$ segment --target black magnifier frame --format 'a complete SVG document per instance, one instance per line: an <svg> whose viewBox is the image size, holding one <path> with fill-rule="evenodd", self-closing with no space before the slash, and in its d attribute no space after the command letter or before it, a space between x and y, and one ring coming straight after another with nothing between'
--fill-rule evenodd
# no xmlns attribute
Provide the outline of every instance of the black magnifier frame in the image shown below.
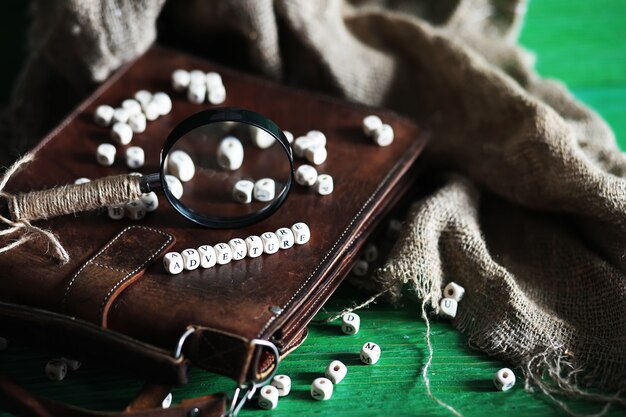
<svg viewBox="0 0 626 417"><path fill-rule="evenodd" d="M244 227L261 221L273 214L284 202L291 188L294 176L294 166L292 149L283 132L273 121L253 111L234 107L221 107L207 110L194 114L183 121L174 128L167 137L160 155L160 178L161 187L168 201L178 212L191 221L199 225L210 228L220 229ZM253 213L241 216L231 217L219 217L202 215L187 207L171 194L165 179L165 157L176 142L185 135L196 128L220 122L235 122L247 124L263 130L272 136L282 146L290 165L290 175L284 188L270 204Z"/></svg>

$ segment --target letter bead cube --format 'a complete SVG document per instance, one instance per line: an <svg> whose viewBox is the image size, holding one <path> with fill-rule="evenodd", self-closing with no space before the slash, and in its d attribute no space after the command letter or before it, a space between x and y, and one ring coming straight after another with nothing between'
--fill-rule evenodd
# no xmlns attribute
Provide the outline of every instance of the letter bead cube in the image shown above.
<svg viewBox="0 0 626 417"><path fill-rule="evenodd" d="M115 206L111 206L107 207L107 213L109 217L110 218L114 220L119 220L124 218L125 216L125 209L123 205L113 205Z"/></svg>
<svg viewBox="0 0 626 417"><path fill-rule="evenodd" d="M183 259L183 263L184 269L189 270L193 270L199 267L200 263L200 258L199 253L196 249L191 248L183 250L181 254Z"/></svg>
<svg viewBox="0 0 626 417"><path fill-rule="evenodd" d="M318 177L316 182L314 186L316 192L321 195L328 195L332 193L334 189L334 184L332 176L326 174L322 174L318 176Z"/></svg>
<svg viewBox="0 0 626 417"><path fill-rule="evenodd" d="M373 135L373 139L376 144L381 147L389 146L393 142L394 138L394 132L392 127L387 124L383 124L380 128L375 131Z"/></svg>
<svg viewBox="0 0 626 417"><path fill-rule="evenodd" d="M234 200L240 203L246 204L251 203L252 199L252 194L254 187L254 182L247 180L238 180L233 187L233 191L232 195Z"/></svg>
<svg viewBox="0 0 626 417"><path fill-rule="evenodd" d="M115 109L114 110L114 111L111 122L112 124L119 123L125 123L127 122L130 115L128 111L125 109L120 107Z"/></svg>
<svg viewBox="0 0 626 417"><path fill-rule="evenodd" d="M104 143L98 146L97 149L96 158L99 164L105 166L109 166L113 165L115 158L116 152L116 148L112 144Z"/></svg>
<svg viewBox="0 0 626 417"><path fill-rule="evenodd" d="M147 212L151 212L155 211L158 207L158 197L155 192L151 192L142 195L141 200L143 202Z"/></svg>
<svg viewBox="0 0 626 417"><path fill-rule="evenodd" d="M302 136L295 139L293 143L293 150L295 155L301 158L305 157L306 150L310 147L315 145L315 141L307 136Z"/></svg>
<svg viewBox="0 0 626 417"><path fill-rule="evenodd" d="M207 100L210 104L217 105L224 103L226 96L226 91L224 85L218 85L220 86L211 87L210 90L207 90L208 94L207 95Z"/></svg>
<svg viewBox="0 0 626 417"><path fill-rule="evenodd" d="M232 171L240 168L243 163L244 157L244 150L240 140L232 136L230 136L223 139L219 144L217 154L218 163L223 169Z"/></svg>
<svg viewBox="0 0 626 417"><path fill-rule="evenodd" d="M188 182L195 176L195 165L191 157L185 152L181 150L177 150L169 153L167 160L167 169L169 173L177 177L181 182Z"/></svg>
<svg viewBox="0 0 626 417"><path fill-rule="evenodd" d="M167 409L171 406L173 399L172 393L168 393L168 394L163 400L161 405L163 409Z"/></svg>
<svg viewBox="0 0 626 417"><path fill-rule="evenodd" d="M160 116L166 115L170 113L172 108L172 103L171 99L167 93L162 92L158 92L153 95L152 100L157 104Z"/></svg>
<svg viewBox="0 0 626 417"><path fill-rule="evenodd" d="M295 237L291 229L283 227L278 229L275 234L277 235L279 241L279 245L280 249L288 249L294 246L295 241Z"/></svg>
<svg viewBox="0 0 626 417"><path fill-rule="evenodd" d="M129 118L133 115L138 114L142 112L142 108L141 105L137 100L133 99L127 99L122 102L122 108L126 110L128 114Z"/></svg>
<svg viewBox="0 0 626 417"><path fill-rule="evenodd" d="M375 115L369 115L363 119L362 124L362 128L365 135L371 138L377 130L381 128L383 124L381 119Z"/></svg>
<svg viewBox="0 0 626 417"><path fill-rule="evenodd" d="M454 299L457 303L461 301L464 295L465 291L463 287L459 285L454 282L449 282L444 289L443 294L444 297Z"/></svg>
<svg viewBox="0 0 626 417"><path fill-rule="evenodd" d="M347 313L342 316L341 330L345 334L352 335L358 333L360 326L360 316L354 313Z"/></svg>
<svg viewBox="0 0 626 417"><path fill-rule="evenodd" d="M451 319L456 316L458 304L457 301L451 298L443 298L440 302L440 314L442 317Z"/></svg>
<svg viewBox="0 0 626 417"><path fill-rule="evenodd" d="M275 142L275 138L264 130L256 128L252 133L252 141L254 145L261 149L266 149L272 146Z"/></svg>
<svg viewBox="0 0 626 417"><path fill-rule="evenodd" d="M240 260L245 258L247 253L247 248L246 244L244 240L240 238L234 238L228 242L233 254L233 260Z"/></svg>
<svg viewBox="0 0 626 417"><path fill-rule="evenodd" d="M330 399L333 393L333 385L331 381L325 377L321 377L314 380L311 386L310 392L313 399L320 401L326 400Z"/></svg>
<svg viewBox="0 0 626 417"><path fill-rule="evenodd" d="M146 209L144 203L140 200L136 200L130 202L125 205L125 212L127 217L133 220L140 220L144 218L146 214Z"/></svg>
<svg viewBox="0 0 626 417"><path fill-rule="evenodd" d="M285 375L275 375L272 380L270 384L277 388L280 397L286 396L290 393L291 387L291 380L289 376Z"/></svg>
<svg viewBox="0 0 626 417"><path fill-rule="evenodd" d="M76 179L74 182L74 184L80 185L81 184L89 183L91 180L85 177L83 177Z"/></svg>
<svg viewBox="0 0 626 417"><path fill-rule="evenodd" d="M161 110L158 103L154 100L150 100L150 101L143 105L142 108L147 121L153 121L157 119L160 115L161 114Z"/></svg>
<svg viewBox="0 0 626 417"><path fill-rule="evenodd" d="M205 76L206 84L208 89L210 89L218 87L223 86L223 82L222 78L220 74L216 72L208 72Z"/></svg>
<svg viewBox="0 0 626 417"><path fill-rule="evenodd" d="M510 389L514 386L516 379L515 375L510 368L502 368L494 374L493 380L495 385L498 390L502 391L506 391Z"/></svg>
<svg viewBox="0 0 626 417"><path fill-rule="evenodd" d="M277 406L278 402L279 393L276 387L272 385L266 385L260 389L260 393L258 399L258 404L260 408L268 410L274 409Z"/></svg>
<svg viewBox="0 0 626 417"><path fill-rule="evenodd" d="M328 154L326 148L323 146L310 146L305 151L305 156L307 160L311 163L315 165L319 165L325 162L327 158Z"/></svg>
<svg viewBox="0 0 626 417"><path fill-rule="evenodd" d="M381 351L380 347L376 344L372 342L368 342L363 345L360 354L360 358L363 363L370 365L376 364L379 360L381 355Z"/></svg>
<svg viewBox="0 0 626 417"><path fill-rule="evenodd" d="M342 362L338 360L333 360L327 367L325 371L326 376L333 384L337 384L341 382L345 377L347 373L347 368Z"/></svg>
<svg viewBox="0 0 626 417"><path fill-rule="evenodd" d="M295 239L295 243L299 245L306 244L310 239L311 235L309 227L304 222L298 222L291 227L292 232L294 233Z"/></svg>
<svg viewBox="0 0 626 417"><path fill-rule="evenodd" d="M165 254L163 258L164 267L168 273L173 274L177 274L183 271L184 265L182 255L176 252L170 252Z"/></svg>
<svg viewBox="0 0 626 417"><path fill-rule="evenodd" d="M94 115L94 120L98 125L103 126L109 126L113 118L114 110L111 106L105 105L101 105L96 108Z"/></svg>
<svg viewBox="0 0 626 417"><path fill-rule="evenodd" d="M217 259L216 251L213 246L207 245L201 245L198 249L200 260L200 266L205 269L215 266Z"/></svg>
<svg viewBox="0 0 626 417"><path fill-rule="evenodd" d="M268 202L273 200L275 196L275 188L276 188L274 180L270 178L263 178L255 183L253 191L253 195L255 200L262 202Z"/></svg>
<svg viewBox="0 0 626 417"><path fill-rule="evenodd" d="M317 170L311 165L304 164L298 167L295 172L295 179L298 184L305 186L311 186L315 184L317 180L318 174Z"/></svg>
<svg viewBox="0 0 626 417"><path fill-rule="evenodd" d="M323 132L322 132L318 130L312 130L307 133L306 137L310 138L314 143L315 146L318 146L325 147L327 143L327 139Z"/></svg>
<svg viewBox="0 0 626 417"><path fill-rule="evenodd" d="M214 247L216 254L216 262L221 265L229 263L233 259L233 255L231 247L225 243L217 243Z"/></svg>
<svg viewBox="0 0 626 417"><path fill-rule="evenodd" d="M145 115L143 113L139 113L133 115L129 117L128 124L133 132L136 133L141 133L145 131L147 123Z"/></svg>
<svg viewBox="0 0 626 417"><path fill-rule="evenodd" d="M140 147L136 146L132 146L126 149L126 160L127 166L131 169L136 169L140 168L144 165L145 159L145 155L144 150Z"/></svg>
<svg viewBox="0 0 626 417"><path fill-rule="evenodd" d="M279 249L279 240L276 234L271 232L266 232L261 235L261 239L263 243L263 247L264 253L268 254L272 254L276 253Z"/></svg>
<svg viewBox="0 0 626 417"><path fill-rule="evenodd" d="M181 92L188 88L190 81L190 73L182 69L178 69L172 72L171 78L172 84L172 88L174 91Z"/></svg>
<svg viewBox="0 0 626 417"><path fill-rule="evenodd" d="M53 359L48 361L45 367L45 374L50 380L55 381L60 381L64 379L67 373L67 364L63 361L59 359Z"/></svg>
<svg viewBox="0 0 626 417"><path fill-rule="evenodd" d="M146 90L138 90L134 95L134 99L138 102L139 102L142 107L142 111L144 106L152 100L152 93Z"/></svg>
<svg viewBox="0 0 626 417"><path fill-rule="evenodd" d="M110 136L113 141L117 144L121 145L125 145L129 144L132 140L133 135L133 131L131 127L127 123L123 122L116 122L112 127Z"/></svg>
<svg viewBox="0 0 626 417"><path fill-rule="evenodd" d="M263 254L264 250L263 246L263 242L261 238L253 235L246 238L245 240L247 248L247 253L250 258L255 258Z"/></svg>
<svg viewBox="0 0 626 417"><path fill-rule="evenodd" d="M173 196L173 197L177 199L181 199L183 195L183 186L179 179L176 177L172 175L166 175L165 178L168 189Z"/></svg>
<svg viewBox="0 0 626 417"><path fill-rule="evenodd" d="M205 84L190 84L187 93L187 97L188 101L195 104L199 104L203 103L206 97L206 93L207 93Z"/></svg>

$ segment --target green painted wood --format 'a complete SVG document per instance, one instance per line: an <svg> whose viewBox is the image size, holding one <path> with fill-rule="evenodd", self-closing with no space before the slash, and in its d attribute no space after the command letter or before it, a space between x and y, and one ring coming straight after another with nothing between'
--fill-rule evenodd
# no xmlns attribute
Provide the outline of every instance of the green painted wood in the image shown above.
<svg viewBox="0 0 626 417"><path fill-rule="evenodd" d="M342 335L337 324L311 324L308 340L281 364L281 371L293 378L292 394L281 400L277 409L265 412L250 404L241 413L241 417L264 416L381 416L384 410L396 416L444 416L450 414L427 397L421 371L427 357L424 335L425 327L415 300L408 300L397 309L380 303L358 313L362 316L362 330L355 336ZM626 150L626 32L624 0L596 0L592 2L565 0L536 0L531 3L521 40L524 45L538 54L537 66L541 74L563 80L572 88L577 97L597 110L612 126L622 146ZM466 338L444 321L436 321L431 325L434 356L430 377L434 394L455 407L466 416L500 415L505 416L564 415L560 410L543 396L525 392L519 382L513 390L503 393L493 390L491 375L505 364L468 348ZM130 379L98 364L88 363L61 383L51 383L44 378L43 369L51 354L22 346L14 346L0 355L0 366L21 382L42 395L79 405L106 410L121 409L141 385L141 381ZM323 374L325 366L333 359L340 359L349 367L348 376L336 389L332 400L316 403L308 393L311 380ZM174 401L232 388L232 381L194 369L189 386L174 390ZM355 301L364 300L367 296L343 285L325 306L326 311L337 311ZM373 367L359 364L358 353L364 341L376 341L383 349L381 361ZM578 401L570 404L579 413L594 413L600 411L597 405ZM624 415L624 409L610 411L609 416Z"/></svg>

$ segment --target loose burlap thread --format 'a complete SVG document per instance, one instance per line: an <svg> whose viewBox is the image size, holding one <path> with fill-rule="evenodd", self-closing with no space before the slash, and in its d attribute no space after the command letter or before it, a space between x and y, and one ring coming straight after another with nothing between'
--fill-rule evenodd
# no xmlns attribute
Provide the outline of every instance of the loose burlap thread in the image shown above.
<svg viewBox="0 0 626 417"><path fill-rule="evenodd" d="M626 157L619 151L610 128L591 110L576 101L561 83L539 78L532 68L532 55L515 44L525 9L524 0L309 1L305 0L237 0L225 2L193 0L167 3L160 22L182 44L191 40L210 57L219 33L226 31L238 40L237 46L248 58L248 66L266 76L365 103L390 107L432 127L433 139L422 161L428 166L425 177L439 180L432 193L416 201L406 219L404 231L381 272L360 285L375 294L382 292L394 302L402 295L401 287L408 282L436 313L443 285L454 280L467 289L453 324L467 335L471 346L510 362L524 370L528 386L548 394L567 393L613 404L624 404L619 392L626 387L626 255ZM145 50L155 38L156 18L163 6L162 0L74 1L55 3L37 0L31 36L32 52L17 91L12 116L31 122L21 129L22 144L27 144L54 121L45 118L50 100L42 99L48 85L66 85L78 95L86 93L91 82L102 80L120 63ZM593 396L582 389L591 383L618 394Z"/></svg>

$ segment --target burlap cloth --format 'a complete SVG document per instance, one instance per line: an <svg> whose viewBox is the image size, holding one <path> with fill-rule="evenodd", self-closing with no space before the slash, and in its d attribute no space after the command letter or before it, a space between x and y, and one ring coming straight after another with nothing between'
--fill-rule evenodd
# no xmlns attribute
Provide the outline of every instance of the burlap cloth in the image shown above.
<svg viewBox="0 0 626 417"><path fill-rule="evenodd" d="M33 1L33 22L30 34L30 55L17 88L11 111L5 115L3 129L13 129L18 150L28 147L72 105L124 62L145 51L157 36L156 21L162 10L161 22L171 38L188 43L212 58L215 39L223 40L226 32L237 40L237 53L248 68L268 77L372 105L389 107L431 126L434 138L423 158L429 167L426 176L438 184L430 194L413 205L402 234L380 276L365 283L373 293L392 284L391 299L399 298L401 285L411 282L419 297L437 309L442 286L453 280L465 287L466 293L453 324L468 336L470 345L519 366L527 376L527 387L585 395L580 388L592 383L614 393L626 387L626 157L618 149L613 133L601 118L577 101L560 83L539 78L532 68L532 57L516 44L519 26L525 11L524 0L437 0L369 2L290 0L187 1L164 4L164 0L74 0L61 2ZM612 400L623 405L623 396Z"/></svg>

